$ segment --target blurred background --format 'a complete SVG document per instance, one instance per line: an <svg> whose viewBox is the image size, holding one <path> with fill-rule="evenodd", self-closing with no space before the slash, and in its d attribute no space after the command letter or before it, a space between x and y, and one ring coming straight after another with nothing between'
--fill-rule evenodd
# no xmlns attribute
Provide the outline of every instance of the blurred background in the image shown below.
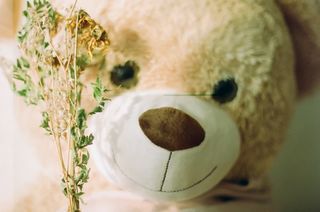
<svg viewBox="0 0 320 212"><path fill-rule="evenodd" d="M273 183L273 195L276 202L282 211L313 212L320 211L320 91L305 99L298 104L287 134L287 141L284 145L278 157L274 163L274 166L271 174L271 178Z"/></svg>

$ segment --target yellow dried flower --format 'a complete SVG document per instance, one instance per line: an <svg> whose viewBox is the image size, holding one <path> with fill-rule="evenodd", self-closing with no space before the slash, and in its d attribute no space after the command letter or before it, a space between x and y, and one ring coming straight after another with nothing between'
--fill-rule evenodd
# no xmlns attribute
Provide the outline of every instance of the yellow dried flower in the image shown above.
<svg viewBox="0 0 320 212"><path fill-rule="evenodd" d="M76 24L78 19L78 46L80 50L80 54L84 54L84 53L89 55L91 59L95 55L105 55L110 45L110 41L108 37L107 33L102 26L95 22L84 10L80 10L78 14L75 15L67 20L67 28L72 35L75 35Z"/></svg>

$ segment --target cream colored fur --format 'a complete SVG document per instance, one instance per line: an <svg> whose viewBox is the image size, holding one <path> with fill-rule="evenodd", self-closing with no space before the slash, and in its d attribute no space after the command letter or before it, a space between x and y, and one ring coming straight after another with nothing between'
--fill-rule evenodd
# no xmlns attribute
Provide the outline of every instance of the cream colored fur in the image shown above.
<svg viewBox="0 0 320 212"><path fill-rule="evenodd" d="M266 174L272 161L280 147L297 97L295 71L299 71L298 80L300 89L304 89L302 93L312 88L305 81L311 77L306 77L305 71L319 77L320 35L319 27L320 8L318 1L280 0L278 2L261 0L202 0L164 0L160 1L132 0L106 1L93 0L89 1L80 0L79 4L109 31L112 46L107 58L108 63L104 75L104 82L112 91L110 97L120 95L127 90L114 86L109 80L109 70L115 65L124 63L127 59L136 61L140 68L138 85L133 90L143 90L159 88L169 88L190 94L210 93L216 82L227 76L233 76L238 83L239 91L235 100L222 106L233 118L240 128L242 140L240 157L226 179L258 178ZM37 128L38 118L34 118L37 111L26 109L20 100L15 100L20 112L18 118L21 126L32 130L28 134L30 144L37 158L39 170L33 180L25 185L16 193L14 206L9 211L56 211L64 202L63 196L59 193L57 161L53 146L49 141ZM109 185L95 169L92 163L93 171L87 190L88 194L107 189ZM56 7L66 7L74 1L55 1ZM290 31L277 2L288 17ZM297 21L304 30L302 34L299 28L295 28ZM93 76L87 75L88 82ZM202 97L210 101L211 97Z"/></svg>

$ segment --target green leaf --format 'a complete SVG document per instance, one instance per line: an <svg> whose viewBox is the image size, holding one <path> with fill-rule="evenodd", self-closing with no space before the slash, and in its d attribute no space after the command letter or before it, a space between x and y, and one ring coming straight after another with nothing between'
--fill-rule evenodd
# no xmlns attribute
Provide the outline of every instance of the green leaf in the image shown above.
<svg viewBox="0 0 320 212"><path fill-rule="evenodd" d="M38 83L38 84L40 87L44 87L45 83L44 81L44 77L40 77L40 79Z"/></svg>
<svg viewBox="0 0 320 212"><path fill-rule="evenodd" d="M30 64L29 63L25 58L21 57L17 59L15 67L17 72L18 69L21 69L21 71L27 71L24 69L28 69L30 68Z"/></svg>
<svg viewBox="0 0 320 212"><path fill-rule="evenodd" d="M20 59L17 59L17 61L16 65L18 69L21 69L22 68L21 64Z"/></svg>
<svg viewBox="0 0 320 212"><path fill-rule="evenodd" d="M81 192L76 193L75 195L77 199L81 199L80 198L84 193L85 195L85 193L81 191Z"/></svg>
<svg viewBox="0 0 320 212"><path fill-rule="evenodd" d="M81 185L87 182L89 178L90 169L88 169L85 165L80 171L77 177L76 178L76 183L77 185Z"/></svg>
<svg viewBox="0 0 320 212"><path fill-rule="evenodd" d="M49 118L49 114L47 112L43 112L42 115L42 122L40 126L42 128L48 133L51 135L51 129L50 131L49 120L50 122Z"/></svg>
<svg viewBox="0 0 320 212"><path fill-rule="evenodd" d="M73 139L76 140L78 139L76 128L74 125L72 128L71 126L70 132Z"/></svg>
<svg viewBox="0 0 320 212"><path fill-rule="evenodd" d="M48 42L44 42L44 48L46 48L50 45L49 44Z"/></svg>
<svg viewBox="0 0 320 212"><path fill-rule="evenodd" d="M104 101L108 100L108 99L104 97L106 92L109 90L107 89L106 89L102 83L100 78L98 76L95 83L92 83L93 92L93 96L95 100L100 104L94 108L89 114L90 115L92 115L103 111L105 106L105 102Z"/></svg>
<svg viewBox="0 0 320 212"><path fill-rule="evenodd" d="M87 151L83 153L81 159L81 163L83 164L87 164L89 160L90 156L88 151Z"/></svg>
<svg viewBox="0 0 320 212"><path fill-rule="evenodd" d="M84 130L86 126L86 113L84 109L80 108L77 112L77 116L76 121L77 125L80 130Z"/></svg>
<svg viewBox="0 0 320 212"><path fill-rule="evenodd" d="M80 82L77 83L78 89L76 96L76 100L78 104L81 104L81 97L83 86L84 85Z"/></svg>
<svg viewBox="0 0 320 212"><path fill-rule="evenodd" d="M13 75L13 79L15 79L21 81L25 84L27 83L27 81L25 77L26 76L24 76L20 73L15 73L14 71Z"/></svg>
<svg viewBox="0 0 320 212"><path fill-rule="evenodd" d="M89 59L86 55L82 54L81 56L77 57L76 62L76 64L79 68L80 69L82 70L86 68L89 64Z"/></svg>
<svg viewBox="0 0 320 212"><path fill-rule="evenodd" d="M104 100L104 96L105 92L109 91L104 87L104 85L102 83L101 79L99 77L97 78L95 83L92 83L93 92L93 96L96 101L99 102L103 101Z"/></svg>
<svg viewBox="0 0 320 212"><path fill-rule="evenodd" d="M28 35L28 31L27 31L24 29L22 29L22 30L18 32L18 36L17 37L20 44L22 44L26 39Z"/></svg>
<svg viewBox="0 0 320 212"><path fill-rule="evenodd" d="M56 11L51 8L49 10L49 14L48 12L49 16L49 20L51 24L55 24L56 22L57 15Z"/></svg>
<svg viewBox="0 0 320 212"><path fill-rule="evenodd" d="M89 114L89 115L93 115L97 113L99 113L103 111L103 110L104 109L99 106L95 107Z"/></svg>
<svg viewBox="0 0 320 212"><path fill-rule="evenodd" d="M28 91L27 89L20 89L22 90L18 90L17 92L20 96L25 97L27 97Z"/></svg>
<svg viewBox="0 0 320 212"><path fill-rule="evenodd" d="M20 59L22 66L26 68L30 68L30 64L29 63L25 58L21 57L20 58Z"/></svg>
<svg viewBox="0 0 320 212"><path fill-rule="evenodd" d="M27 11L25 10L24 9L23 14L27 19L29 15Z"/></svg>
<svg viewBox="0 0 320 212"><path fill-rule="evenodd" d="M74 79L75 77L75 71L73 67L71 65L69 69L71 79Z"/></svg>
<svg viewBox="0 0 320 212"><path fill-rule="evenodd" d="M76 144L79 149L81 149L87 146L92 144L94 139L94 137L91 133L89 136L84 136L86 135L81 136L79 140L78 140Z"/></svg>
<svg viewBox="0 0 320 212"><path fill-rule="evenodd" d="M100 104L92 110L89 114L90 115L94 115L94 114L102 112L104 108L105 104L105 102L100 102Z"/></svg>
<svg viewBox="0 0 320 212"><path fill-rule="evenodd" d="M67 189L66 184L64 179L63 177L60 184L61 188L61 189L64 195L67 196Z"/></svg>

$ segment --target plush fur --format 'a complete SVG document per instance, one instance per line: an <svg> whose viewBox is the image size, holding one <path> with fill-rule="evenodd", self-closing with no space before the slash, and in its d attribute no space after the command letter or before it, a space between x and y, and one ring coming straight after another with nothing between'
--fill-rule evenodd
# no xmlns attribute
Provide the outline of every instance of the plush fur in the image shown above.
<svg viewBox="0 0 320 212"><path fill-rule="evenodd" d="M298 95L304 95L312 89L319 80L320 50L320 6L317 0L306 1L290 0L267 1L263 0L202 0L169 0L155 1L137 0L105 1L94 0L90 1L79 1L79 6L85 9L89 14L106 28L112 42L104 74L104 83L111 90L110 98L120 95L128 90L114 85L110 81L110 70L117 65L133 59L140 67L137 85L129 90L140 91L151 89L175 89L182 93L194 94L211 93L214 85L222 78L233 76L238 84L238 95L232 102L219 106L229 113L240 129L241 137L241 148L240 157L224 180L255 179L263 177L267 172L284 139L287 126ZM39 167L43 167L33 182L24 187L29 191L17 196L18 201L14 205L14 211L56 211L61 205L63 198L59 193L57 180L47 176L45 167L57 166L54 154L47 157L55 150L46 143L35 138L42 138L39 131L35 130L31 140L39 160L45 160L47 163L39 162ZM94 167L87 190L89 194L106 189L110 186ZM54 4L59 8L69 6L73 1L55 1ZM85 77L89 84L95 71L91 70L90 74ZM26 114L29 125L39 126L29 119L30 115ZM211 102L210 96L200 97ZM21 111L28 110L22 106ZM53 175L58 176L56 169ZM39 205L45 209L40 210ZM90 102L86 103L90 108Z"/></svg>

